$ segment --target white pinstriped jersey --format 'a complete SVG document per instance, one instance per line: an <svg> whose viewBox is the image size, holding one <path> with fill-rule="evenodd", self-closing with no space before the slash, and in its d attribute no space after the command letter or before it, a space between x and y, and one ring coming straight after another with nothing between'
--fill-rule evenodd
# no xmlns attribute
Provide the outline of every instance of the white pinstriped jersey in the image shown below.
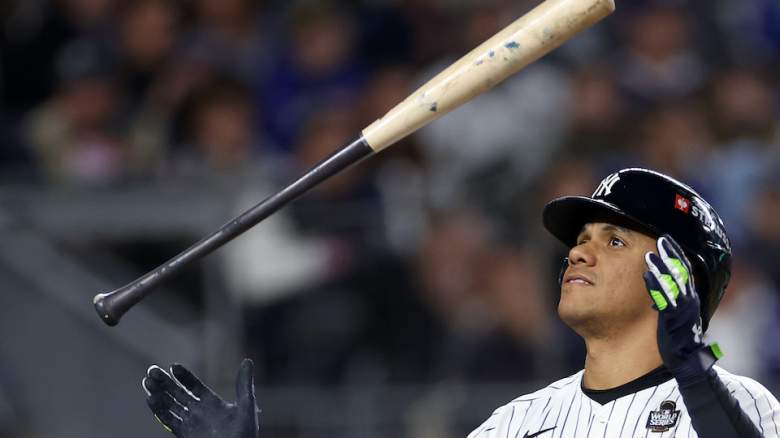
<svg viewBox="0 0 780 438"><path fill-rule="evenodd" d="M536 392L522 396L499 408L481 425L470 434L467 438L574 438L670 438L674 437L689 438L698 437L684 404L675 379L624 396L603 405L591 400L581 389L583 370L571 376L558 381ZM738 401L740 406L759 429L764 437L780 438L780 403L765 387L750 378L734 375L716 366L715 369L726 387Z"/></svg>

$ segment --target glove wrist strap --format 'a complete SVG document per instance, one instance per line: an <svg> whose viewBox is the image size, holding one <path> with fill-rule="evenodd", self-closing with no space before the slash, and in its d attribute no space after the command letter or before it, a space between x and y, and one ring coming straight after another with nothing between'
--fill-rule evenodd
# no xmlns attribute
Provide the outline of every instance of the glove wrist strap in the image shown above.
<svg viewBox="0 0 780 438"><path fill-rule="evenodd" d="M712 368L716 362L722 355L718 344L713 344L708 346L704 346L695 352L685 361L675 368L670 369L670 371L677 381L678 385L683 388L692 386L705 380L711 373Z"/></svg>

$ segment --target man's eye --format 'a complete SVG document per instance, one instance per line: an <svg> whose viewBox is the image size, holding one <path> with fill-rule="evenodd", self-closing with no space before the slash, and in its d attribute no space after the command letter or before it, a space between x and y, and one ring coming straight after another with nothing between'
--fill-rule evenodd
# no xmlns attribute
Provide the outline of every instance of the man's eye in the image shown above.
<svg viewBox="0 0 780 438"><path fill-rule="evenodd" d="M609 242L609 245L612 246L625 246L625 242L619 238L617 237L612 237Z"/></svg>

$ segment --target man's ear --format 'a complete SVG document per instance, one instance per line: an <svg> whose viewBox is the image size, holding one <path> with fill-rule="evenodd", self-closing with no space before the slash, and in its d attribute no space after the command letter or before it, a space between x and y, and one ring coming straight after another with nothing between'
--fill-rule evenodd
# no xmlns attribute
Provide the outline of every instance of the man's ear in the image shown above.
<svg viewBox="0 0 780 438"><path fill-rule="evenodd" d="M567 268L569 264L569 258L565 256L562 260L562 262L558 275L558 286L562 286L563 279Z"/></svg>

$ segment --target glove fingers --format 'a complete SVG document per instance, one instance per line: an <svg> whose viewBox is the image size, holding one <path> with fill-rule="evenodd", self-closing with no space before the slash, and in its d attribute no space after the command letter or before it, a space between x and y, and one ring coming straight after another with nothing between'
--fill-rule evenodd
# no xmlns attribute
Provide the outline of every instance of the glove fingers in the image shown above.
<svg viewBox="0 0 780 438"><path fill-rule="evenodd" d="M166 392L160 385L157 381L151 378L147 374L142 380L142 386L148 396L163 394Z"/></svg>
<svg viewBox="0 0 780 438"><path fill-rule="evenodd" d="M180 364L177 363L172 365L170 369L172 378L193 397L197 400L210 397L217 397L217 395L188 369Z"/></svg>
<svg viewBox="0 0 780 438"><path fill-rule="evenodd" d="M145 392L146 392L147 396L151 396L152 394L146 385L147 385L148 378L146 377L145 376L142 380L142 387Z"/></svg>
<svg viewBox="0 0 780 438"><path fill-rule="evenodd" d="M149 383L153 382L157 386L163 391L169 394L182 405L186 406L195 401L198 400L189 393L189 392L181 387L167 372L158 366L154 365L147 370L148 383L146 387L150 389Z"/></svg>
<svg viewBox="0 0 780 438"><path fill-rule="evenodd" d="M684 251L674 238L667 234L662 237L665 245L675 253L677 254L674 256L681 260L690 273L691 270L691 266L689 261L686 256Z"/></svg>
<svg viewBox="0 0 780 438"><path fill-rule="evenodd" d="M671 274L683 296L687 296L692 289L690 286L690 269L687 264L687 261L683 253L679 252L672 244L672 240L666 237L661 237L658 241L658 249L660 257L667 269Z"/></svg>
<svg viewBox="0 0 780 438"><path fill-rule="evenodd" d="M645 254L645 263L653 276L656 280L661 289L655 289L664 294L663 295L669 305L670 303L672 307L677 307L677 298L680 294L680 290L668 269L659 256L653 253L649 252Z"/></svg>
<svg viewBox="0 0 780 438"><path fill-rule="evenodd" d="M660 289L655 289L664 294L663 295L667 302L673 307L677 307L677 298L680 294L680 289L665 264L658 255L649 252L645 254L645 262L650 272L656 280L658 286L660 286Z"/></svg>
<svg viewBox="0 0 780 438"><path fill-rule="evenodd" d="M147 404L157 420L168 431L177 435L182 423L182 419L180 415L176 414L169 409L169 404L161 398L164 397L168 397L163 394L154 394L146 399Z"/></svg>
<svg viewBox="0 0 780 438"><path fill-rule="evenodd" d="M653 301L655 310L664 311L669 305L669 301L667 300L662 288L655 276L650 272L644 272L643 277L648 293Z"/></svg>
<svg viewBox="0 0 780 438"><path fill-rule="evenodd" d="M189 410L189 407L183 405L180 400L173 396L162 388L157 381L149 379L145 379L143 383L145 388L148 389L149 397L153 397L158 401L164 405L175 414L182 418L184 417Z"/></svg>
<svg viewBox="0 0 780 438"><path fill-rule="evenodd" d="M240 365L236 382L236 392L238 404L242 406L251 406L253 412L255 408L254 377L254 365L252 359L245 358Z"/></svg>

